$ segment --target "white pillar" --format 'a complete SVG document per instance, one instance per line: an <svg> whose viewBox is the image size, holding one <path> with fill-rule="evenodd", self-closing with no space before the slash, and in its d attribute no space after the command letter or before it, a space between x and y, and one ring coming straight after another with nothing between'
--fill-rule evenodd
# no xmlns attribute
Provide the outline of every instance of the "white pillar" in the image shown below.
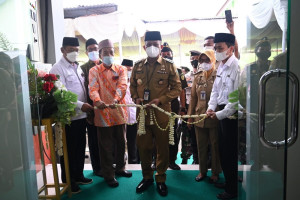
<svg viewBox="0 0 300 200"><path fill-rule="evenodd" d="M119 42L119 54L120 64L121 64L123 59L122 46L122 38Z"/></svg>

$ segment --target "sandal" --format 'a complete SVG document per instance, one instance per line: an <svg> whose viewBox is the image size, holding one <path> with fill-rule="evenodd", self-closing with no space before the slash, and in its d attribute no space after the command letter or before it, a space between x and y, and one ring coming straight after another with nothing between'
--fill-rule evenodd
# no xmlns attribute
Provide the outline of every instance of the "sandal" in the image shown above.
<svg viewBox="0 0 300 200"><path fill-rule="evenodd" d="M209 179L209 183L213 184L214 183L218 182L219 178L219 176L217 175L212 175Z"/></svg>
<svg viewBox="0 0 300 200"><path fill-rule="evenodd" d="M200 176L199 174L196 178L195 176L195 181L199 182L205 179L207 176L206 174L202 175L200 172Z"/></svg>

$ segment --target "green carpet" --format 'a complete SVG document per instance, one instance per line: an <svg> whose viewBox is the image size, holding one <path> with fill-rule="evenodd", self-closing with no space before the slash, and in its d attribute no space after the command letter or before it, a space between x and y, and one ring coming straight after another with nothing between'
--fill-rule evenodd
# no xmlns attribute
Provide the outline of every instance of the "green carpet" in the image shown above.
<svg viewBox="0 0 300 200"><path fill-rule="evenodd" d="M185 199L192 200L196 199L207 200L216 199L216 195L224 190L216 188L213 184L209 184L208 179L202 182L197 182L193 179L198 175L198 171L190 170L185 170L177 171L167 170L167 179L166 183L168 187L169 193L167 197L161 197L157 192L155 183L142 194L137 194L135 190L137 185L142 179L142 174L140 170L136 170L131 172L134 174L131 178L120 177L116 177L119 182L119 187L115 188L110 188L106 183L103 178L98 177L93 175L92 171L84 171L85 176L93 179L93 183L88 185L81 185L82 192L72 195L71 200L152 200L167 199L178 200ZM219 181L225 181L222 174ZM66 194L63 198L63 200L68 200ZM208 176L211 175L209 171Z"/></svg>

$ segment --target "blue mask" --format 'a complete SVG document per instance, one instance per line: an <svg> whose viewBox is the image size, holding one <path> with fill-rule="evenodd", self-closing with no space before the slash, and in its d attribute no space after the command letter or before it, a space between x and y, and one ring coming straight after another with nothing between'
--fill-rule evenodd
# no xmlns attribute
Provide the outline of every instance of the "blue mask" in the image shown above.
<svg viewBox="0 0 300 200"><path fill-rule="evenodd" d="M108 66L112 65L114 62L114 57L110 56L103 56L103 60L102 58L103 63L107 65Z"/></svg>
<svg viewBox="0 0 300 200"><path fill-rule="evenodd" d="M91 61L97 61L99 58L99 52L97 51L91 51L93 52L88 52L88 56Z"/></svg>

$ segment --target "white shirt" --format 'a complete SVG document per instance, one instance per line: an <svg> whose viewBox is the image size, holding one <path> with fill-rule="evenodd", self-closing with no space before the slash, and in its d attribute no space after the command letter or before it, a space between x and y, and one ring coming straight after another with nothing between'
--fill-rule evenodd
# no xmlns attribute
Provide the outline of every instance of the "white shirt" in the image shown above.
<svg viewBox="0 0 300 200"><path fill-rule="evenodd" d="M188 87L185 88L186 100L186 104L189 104L191 99L191 92L192 84L194 80L194 78L195 76L193 71L189 71L191 72L188 72L185 76L187 83Z"/></svg>
<svg viewBox="0 0 300 200"><path fill-rule="evenodd" d="M135 123L136 121L136 107L127 107L128 117L127 123ZM132 100L129 87L130 87L130 83L128 81L128 86L127 88L125 98L124 96L126 104L134 104L134 102Z"/></svg>
<svg viewBox="0 0 300 200"><path fill-rule="evenodd" d="M224 65L221 61L217 71L217 76L214 82L210 100L208 103L208 110L210 109L214 111L216 109L217 105L226 105L224 109L220 111L216 112L216 115L219 120L221 120L230 116L234 113L236 112L236 110L233 104L228 103L228 95L232 92L238 89L240 70L237 59L233 54L227 61Z"/></svg>
<svg viewBox="0 0 300 200"><path fill-rule="evenodd" d="M58 62L54 64L50 71L50 73L59 75L60 76L60 80L65 87L70 91L76 94L78 99L77 103L77 107L75 108L76 114L75 116L71 118L71 120L75 120L79 119L86 118L86 113L82 112L81 109L82 105L87 101L86 97L86 93L84 85L84 79L83 72L80 67L77 66L79 65L74 64L74 66L67 61L63 56Z"/></svg>

